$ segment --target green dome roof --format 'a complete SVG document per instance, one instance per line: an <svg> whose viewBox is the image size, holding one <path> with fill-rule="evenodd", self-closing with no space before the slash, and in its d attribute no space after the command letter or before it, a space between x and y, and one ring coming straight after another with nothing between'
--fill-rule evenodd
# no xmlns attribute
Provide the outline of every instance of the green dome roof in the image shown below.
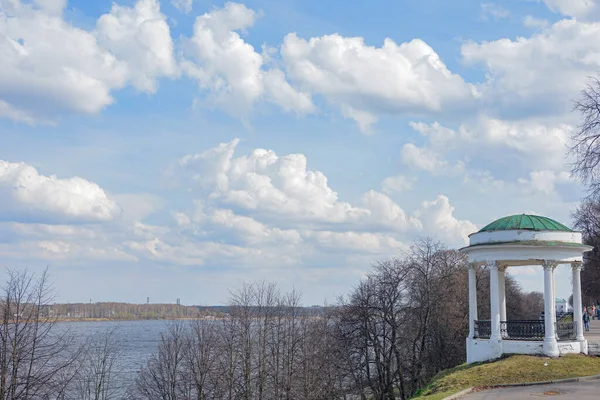
<svg viewBox="0 0 600 400"><path fill-rule="evenodd" d="M504 231L509 230L513 230L552 231L573 231L566 226L556 221L546 217L534 215L519 214L521 215L513 215L501 218L483 227L479 232Z"/></svg>

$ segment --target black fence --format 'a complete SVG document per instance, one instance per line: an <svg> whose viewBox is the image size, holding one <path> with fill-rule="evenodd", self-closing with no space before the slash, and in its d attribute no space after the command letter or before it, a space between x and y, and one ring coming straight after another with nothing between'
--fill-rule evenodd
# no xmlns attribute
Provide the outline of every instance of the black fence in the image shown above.
<svg viewBox="0 0 600 400"><path fill-rule="evenodd" d="M489 339L491 334L491 321L489 320L475 320L475 326L474 337L476 338Z"/></svg>
<svg viewBox="0 0 600 400"><path fill-rule="evenodd" d="M566 322L562 322L558 321L556 325L556 330L558 337L558 341L566 341L575 340L577 335L577 324L572 321Z"/></svg>
<svg viewBox="0 0 600 400"><path fill-rule="evenodd" d="M500 328L501 337L506 340L532 340L534 341L543 340L545 332L544 320L515 320L513 321L501 321Z"/></svg>
<svg viewBox="0 0 600 400"><path fill-rule="evenodd" d="M542 341L545 335L545 322L542 320L515 320L511 321L500 321L500 334L503 340L519 340ZM567 341L576 339L576 324L571 321L567 322L556 322L556 333L558 341ZM489 339L491 335L491 320L475 320L475 338L485 339Z"/></svg>

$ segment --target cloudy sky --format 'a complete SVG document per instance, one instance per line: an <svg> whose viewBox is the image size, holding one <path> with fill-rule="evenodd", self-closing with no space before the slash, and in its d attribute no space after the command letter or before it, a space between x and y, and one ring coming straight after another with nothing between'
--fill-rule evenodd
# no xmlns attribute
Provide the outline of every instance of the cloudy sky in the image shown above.
<svg viewBox="0 0 600 400"><path fill-rule="evenodd" d="M183 304L221 304L241 282L265 279L302 292L306 305L331 302L354 286L375 261L401 255L417 236L432 236L452 247L465 246L469 233L504 215L527 212L545 215L571 226L570 214L585 191L569 174L566 144L578 120L571 107L588 78L600 71L600 0L415 1L255 0L242 3L201 0L32 0L0 0L0 267L40 269L49 264L59 301L173 301L180 297ZM515 275L527 290L543 290L542 273L527 267ZM559 270L558 296L569 296L568 270Z"/></svg>

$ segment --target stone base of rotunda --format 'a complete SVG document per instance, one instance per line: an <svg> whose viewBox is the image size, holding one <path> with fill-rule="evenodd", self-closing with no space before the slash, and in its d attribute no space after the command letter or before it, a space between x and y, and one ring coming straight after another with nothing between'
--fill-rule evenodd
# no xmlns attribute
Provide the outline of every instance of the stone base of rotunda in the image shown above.
<svg viewBox="0 0 600 400"><path fill-rule="evenodd" d="M478 362L493 360L499 358L504 354L549 355L544 352L544 341L497 340L485 339L476 339L466 338L467 352L467 364ZM586 340L582 341L562 341L557 343L558 351L559 355L584 353L582 354L587 354L588 348Z"/></svg>

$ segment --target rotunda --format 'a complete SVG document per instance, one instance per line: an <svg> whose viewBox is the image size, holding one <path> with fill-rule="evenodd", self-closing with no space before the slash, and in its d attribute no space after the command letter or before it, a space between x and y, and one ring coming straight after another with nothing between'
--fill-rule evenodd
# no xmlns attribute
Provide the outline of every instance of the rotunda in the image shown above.
<svg viewBox="0 0 600 400"><path fill-rule="evenodd" d="M587 353L587 342L584 337L582 318L581 283L580 274L583 254L593 248L583 244L581 234L556 221L542 216L521 214L508 216L494 221L475 233L469 235L469 246L459 250L468 256L469 280L469 335L467 339L467 363L494 359L506 354L543 354L554 357L568 353ZM515 268L542 265L544 272L544 320L511 320L506 317L505 273L508 268ZM557 321L554 288L554 272L558 265L569 265L572 271L573 313L572 321ZM480 268L488 268L490 283L490 320L478 320L477 308L476 271Z"/></svg>

